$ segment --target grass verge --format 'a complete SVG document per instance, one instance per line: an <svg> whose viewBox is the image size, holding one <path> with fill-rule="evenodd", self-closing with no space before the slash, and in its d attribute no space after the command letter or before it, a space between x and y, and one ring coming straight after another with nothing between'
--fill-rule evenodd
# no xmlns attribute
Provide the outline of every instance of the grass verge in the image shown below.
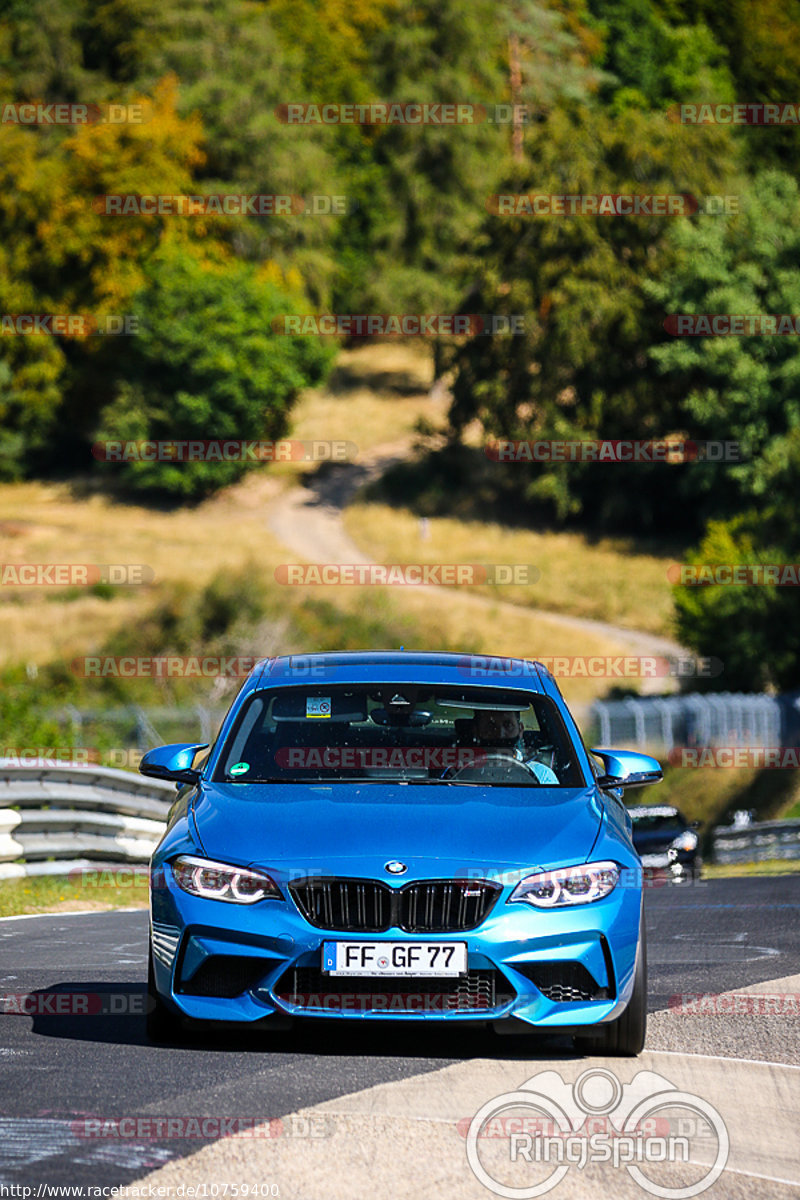
<svg viewBox="0 0 800 1200"><path fill-rule="evenodd" d="M0 917L55 912L100 911L123 907L146 908L148 901L148 885L146 875L133 873L105 871L99 868L97 872L83 872L75 876L46 876L0 881Z"/></svg>
<svg viewBox="0 0 800 1200"><path fill-rule="evenodd" d="M727 864L705 863L703 869L703 878L709 879L742 877L779 876L800 873L800 861L782 860L766 860L762 862Z"/></svg>

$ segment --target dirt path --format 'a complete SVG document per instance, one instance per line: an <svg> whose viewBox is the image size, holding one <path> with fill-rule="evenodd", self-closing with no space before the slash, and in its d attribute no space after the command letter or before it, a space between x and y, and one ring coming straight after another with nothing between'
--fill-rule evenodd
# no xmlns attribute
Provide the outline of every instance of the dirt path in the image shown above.
<svg viewBox="0 0 800 1200"><path fill-rule="evenodd" d="M371 561L348 536L342 520L343 510L361 487L382 474L394 463L407 457L409 447L406 441L377 446L357 463L340 464L306 477L306 486L298 486L281 493L272 500L267 517L270 530L299 559L307 562L367 564ZM548 623L573 631L599 635L614 643L623 654L650 656L687 656L688 652L676 642L666 637L616 626L610 623L527 607L467 592L462 594L462 600L485 610L490 607L493 612L513 611L514 615L527 614L533 631L537 622L546 617ZM670 681L663 678L641 679L642 691L665 691ZM436 593L441 597L452 589L431 585L421 585L417 590Z"/></svg>

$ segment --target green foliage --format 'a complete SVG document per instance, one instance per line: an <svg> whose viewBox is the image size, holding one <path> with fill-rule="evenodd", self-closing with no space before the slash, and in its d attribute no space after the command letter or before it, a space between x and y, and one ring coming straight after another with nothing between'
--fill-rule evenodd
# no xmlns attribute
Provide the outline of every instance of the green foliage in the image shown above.
<svg viewBox="0 0 800 1200"><path fill-rule="evenodd" d="M604 91L615 110L620 111L627 107L666 109L671 103L712 96L716 102L733 100L735 91L727 63L726 47L718 42L706 24L697 21L696 11L687 15L687 23L678 23L663 12L664 7L649 0L591 0L590 7L604 46L601 62L614 78Z"/></svg>
<svg viewBox="0 0 800 1200"><path fill-rule="evenodd" d="M147 284L136 300L134 310L139 326L120 358L118 394L104 411L95 439L120 441L192 439L275 440L287 432L289 407L301 389L321 381L332 354L318 339L289 337L272 331L272 320L296 310L294 299L247 264L233 263L223 268L203 263L188 254L173 249L156 255L147 270ZM240 461L192 461L186 462L132 461L111 467L130 488L195 499L231 482L261 463L243 457Z"/></svg>
<svg viewBox="0 0 800 1200"><path fill-rule="evenodd" d="M742 463L708 463L693 473L694 501L707 515L721 517L748 507L753 498L789 506L796 516L798 509L796 481L786 467L795 454L800 421L800 340L795 336L764 336L676 337L665 340L663 334L650 353L661 375L682 388L681 417L695 439L733 440L740 444ZM644 290L658 302L663 313L800 314L800 190L795 180L780 171L760 172L744 197L742 214L725 222L709 216L678 224L672 236L673 262L660 278L646 282Z"/></svg>
<svg viewBox="0 0 800 1200"><path fill-rule="evenodd" d="M648 280L664 273L675 253L669 238L676 216L543 215L487 216L470 263L475 311L524 316L523 336L473 338L456 351L451 425L456 435L477 419L488 437L520 439L661 438L680 427L682 393L676 381L662 379L647 357L647 347L662 334L663 311L648 290ZM527 160L498 190L502 193L589 194L706 194L732 167L730 145L719 129L699 130L703 140L688 145L682 129L638 110L629 110L612 119L587 107L555 111L526 142ZM544 514L561 521L579 513L599 526L646 530L675 519L675 474L662 466L638 468L636 506L630 504L631 470L564 463L546 467L513 466L523 499L540 504Z"/></svg>
<svg viewBox="0 0 800 1200"><path fill-rule="evenodd" d="M724 552L792 554L797 526L796 476L800 460L799 341L795 338L671 339L662 324L668 312L800 313L800 129L687 126L669 122L666 110L677 102L793 101L800 69L800 0L513 0L215 0L9 0L0 7L0 92L12 101L145 102L145 124L23 128L4 124L0 141L0 313L134 314L141 326L132 338L0 336L0 479L90 467L90 439L276 438L286 432L298 390L323 378L331 354L317 343L274 335L270 320L289 311L522 313L525 335L433 343L437 374L455 370L449 440L443 451L392 481L428 512L477 501L500 518L539 517L623 530L699 535L710 517L734 539ZM478 427L487 438L659 438L674 434L741 442L742 463L625 468L568 464L509 468L506 481L463 440ZM499 192L739 195L744 209L738 217L495 216L486 201ZM344 216L110 217L95 209L92 198L114 192L185 194L218 192L346 196ZM376 100L526 106L531 119L523 128L487 120L473 125L287 125L279 108L289 101L367 102ZM706 645L741 605L748 636L728 654L745 669L751 632L775 657L768 679L789 680L792 665L769 641L788 594L713 597L707 588L681 609L686 636ZM189 501L240 477L243 463L130 464L115 472L131 488ZM760 526L751 512L753 501L771 509Z"/></svg>
<svg viewBox="0 0 800 1200"><path fill-rule="evenodd" d="M766 586L756 583L733 585L709 583L675 587L675 606L679 639L700 655L718 657L724 665L725 690L760 691L769 686L783 691L800 687L800 589L795 586ZM790 542L780 542L771 523L765 526L764 515L751 510L726 522L711 522L698 548L687 557L688 564L742 565L797 563L800 543L796 533Z"/></svg>

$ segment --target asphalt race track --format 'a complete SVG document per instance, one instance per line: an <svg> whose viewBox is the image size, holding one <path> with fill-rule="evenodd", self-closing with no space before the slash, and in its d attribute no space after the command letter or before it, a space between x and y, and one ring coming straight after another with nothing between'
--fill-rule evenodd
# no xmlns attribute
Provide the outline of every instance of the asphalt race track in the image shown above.
<svg viewBox="0 0 800 1200"><path fill-rule="evenodd" d="M466 1165L462 1122L489 1100L545 1069L560 1070L573 1081L586 1067L601 1065L626 1081L646 1067L717 1106L731 1134L728 1167L706 1196L800 1196L800 1044L796 1003L800 992L800 875L648 889L647 902L651 1012L646 1052L639 1060L585 1058L575 1053L569 1040L508 1038L483 1029L362 1024L348 1029L334 1022L316 1022L284 1032L215 1032L204 1042L151 1047L144 1038L146 914L143 910L5 919L0 924L0 1185L47 1185L117 1186L152 1177L169 1184L214 1179L277 1185L279 1196L318 1200L362 1196L360 1170L372 1197L491 1196ZM187 1137L185 1124L165 1135L163 1123L137 1122L135 1136L108 1135L123 1118L235 1118L245 1124L275 1122L272 1137ZM756 997L749 1009L732 1003L688 1012L676 1007L676 996L733 993ZM615 1194L648 1195L625 1173ZM581 1194L566 1180L552 1191L557 1198Z"/></svg>

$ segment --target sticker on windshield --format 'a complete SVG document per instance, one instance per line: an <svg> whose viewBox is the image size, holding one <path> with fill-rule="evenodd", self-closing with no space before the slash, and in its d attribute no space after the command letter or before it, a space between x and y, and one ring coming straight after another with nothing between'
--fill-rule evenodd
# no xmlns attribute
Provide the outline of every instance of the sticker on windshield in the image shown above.
<svg viewBox="0 0 800 1200"><path fill-rule="evenodd" d="M250 769L250 764L246 762L241 761L232 765L229 770L229 774L235 776L241 775L247 773Z"/></svg>
<svg viewBox="0 0 800 1200"><path fill-rule="evenodd" d="M331 697L307 697L306 704L306 718L331 718Z"/></svg>

